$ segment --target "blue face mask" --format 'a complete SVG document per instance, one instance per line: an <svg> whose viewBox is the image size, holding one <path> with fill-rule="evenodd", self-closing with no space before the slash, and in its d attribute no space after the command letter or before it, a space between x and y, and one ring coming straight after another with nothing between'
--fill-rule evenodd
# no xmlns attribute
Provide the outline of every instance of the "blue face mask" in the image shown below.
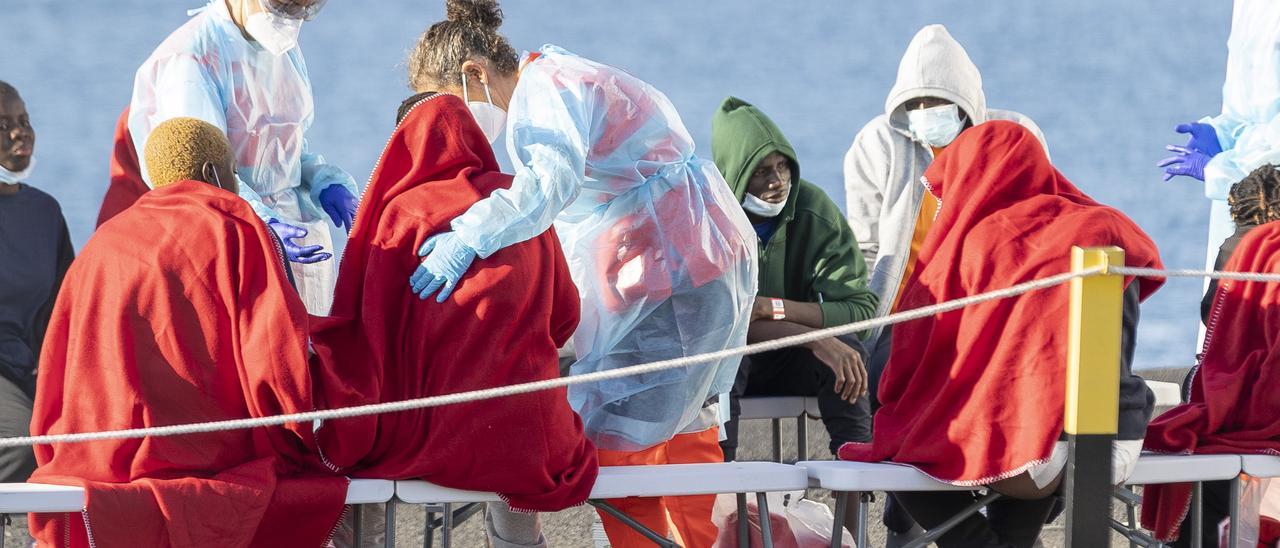
<svg viewBox="0 0 1280 548"><path fill-rule="evenodd" d="M916 139L934 148L941 148L950 144L965 126L956 103L934 107L914 110L907 113L910 131Z"/></svg>

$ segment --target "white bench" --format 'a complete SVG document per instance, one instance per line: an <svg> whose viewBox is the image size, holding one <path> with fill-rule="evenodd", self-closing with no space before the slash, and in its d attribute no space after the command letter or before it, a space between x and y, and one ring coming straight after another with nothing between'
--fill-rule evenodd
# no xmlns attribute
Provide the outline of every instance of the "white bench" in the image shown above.
<svg viewBox="0 0 1280 548"><path fill-rule="evenodd" d="M1146 383L1149 389L1151 389L1155 397L1155 407L1170 407L1175 406L1181 403L1182 393L1180 385L1172 382L1156 381L1147 380Z"/></svg>
<svg viewBox="0 0 1280 548"><path fill-rule="evenodd" d="M669 541L657 538L652 532L607 504L604 500L629 497L647 497L701 495L732 493L738 494L740 515L745 516L746 493L756 493L761 515L769 515L764 493L807 489L809 482L807 471L799 467L769 462L733 462L723 463L602 467L590 497L592 505L612 515L648 537L660 546L672 546ZM414 504L454 504L492 502L501 500L496 494L461 490L438 486L424 481L396 481L396 496L402 502ZM739 520L740 532L748 526L747 519ZM765 529L769 528L767 519L761 523ZM771 538L767 529L764 537Z"/></svg>
<svg viewBox="0 0 1280 548"><path fill-rule="evenodd" d="M4 527L3 516L9 514L81 512L84 508L85 494L83 487L28 483L2 483L0 487L0 539L4 538ZM393 481L370 479L354 479L350 481L346 498L346 503L358 509L361 504L387 504L395 497L395 485Z"/></svg>
<svg viewBox="0 0 1280 548"><path fill-rule="evenodd" d="M1280 478L1280 456L1260 455L1242 455L1242 471L1251 476L1262 478Z"/></svg>
<svg viewBox="0 0 1280 548"><path fill-rule="evenodd" d="M812 486L829 490L836 494L836 515L839 520L848 504L848 493L882 491L886 492L975 490L975 488L958 486L936 480L912 467L893 463L869 463L834 461L810 461L797 464L807 470ZM1191 482L1196 484L1197 495L1201 481L1235 480L1241 471L1241 457L1233 455L1160 455L1144 454L1126 485L1143 485ZM866 545L866 496L858 499L858 546ZM993 500L998 495L989 495L975 503L975 508ZM1267 469L1280 473L1280 462L1269 463ZM833 528L835 546L840 534L837 522ZM1198 495L1192 506L1199 508Z"/></svg>
<svg viewBox="0 0 1280 548"><path fill-rule="evenodd" d="M1127 486L1179 483L1193 483L1193 495L1188 515L1191 519L1191 532L1194 546L1198 546L1203 525L1201 512L1203 504L1202 491L1203 482L1230 480L1234 491L1237 487L1237 478L1241 470L1241 458L1236 455L1166 455L1146 453L1141 456L1133 474L1125 481L1126 489L1117 491L1117 497L1127 505L1127 526L1113 520L1112 528L1130 539L1131 545L1160 546L1158 542L1138 529L1136 508L1141 499L1127 490ZM1229 510L1232 517L1238 513L1234 502ZM1234 540L1230 545L1235 546Z"/></svg>
<svg viewBox="0 0 1280 548"><path fill-rule="evenodd" d="M773 461L783 463L781 433L781 419L796 419L796 436L798 456L799 460L805 460L807 456L806 398L798 396L755 396L740 398L740 410L739 421L750 420L768 419L772 421L772 439Z"/></svg>

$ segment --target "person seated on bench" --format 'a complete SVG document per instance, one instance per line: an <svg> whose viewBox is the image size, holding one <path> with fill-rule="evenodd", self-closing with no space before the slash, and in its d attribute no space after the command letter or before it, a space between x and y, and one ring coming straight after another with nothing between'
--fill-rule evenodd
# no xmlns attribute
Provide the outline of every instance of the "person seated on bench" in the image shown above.
<svg viewBox="0 0 1280 548"><path fill-rule="evenodd" d="M224 134L212 125L190 118L175 118L158 125L143 148L150 176L156 187L97 231L69 270L53 312L40 365L32 431L36 435L88 432L208 422L315 410L307 352L307 314L292 286L276 236L237 193L232 156ZM30 481L85 487L87 508L81 513L31 515L31 533L44 546L322 546L343 512L348 480L331 473L317 457L311 423L186 435L36 446L38 467Z"/></svg>
<svg viewBox="0 0 1280 548"><path fill-rule="evenodd" d="M800 178L800 168L795 150L772 120L755 106L731 96L722 103L712 120L712 156L759 235L758 291L748 334L748 342L757 343L869 319L875 314L878 298L867 286L867 272L858 243L835 203L818 187ZM773 351L744 358L739 368L731 400L732 420L725 425L726 439L720 443L727 462L736 459L739 399L743 395L794 396L817 396L833 455L844 442L864 442L870 439L870 414L867 399L866 351L855 334L815 341L804 346Z"/></svg>
<svg viewBox="0 0 1280 548"><path fill-rule="evenodd" d="M870 462L889 461L911 465L942 481L965 486L987 486L1007 496L988 507L987 515L973 514L938 540L939 546L1032 546L1051 508L1066 460L1066 444L1061 442L1068 349L1069 287L1065 284L900 324L894 328L890 358L879 389L880 408L875 415L871 444L847 444L839 450L842 459ZM909 310L1003 288L1069 271L1072 247L1117 246L1125 250L1127 265L1159 268L1158 250L1148 236L1126 216L1087 197L1054 168L1032 131L1012 122L992 121L964 130L927 170L922 182L940 207L938 217L920 249L918 266L905 288L903 308ZM1142 379L1130 373L1139 303L1159 288L1160 282L1128 279L1124 296L1118 442L1114 450L1114 482L1127 478L1136 462L1155 398ZM970 492L894 493L895 497L924 529L936 528L975 500Z"/></svg>
<svg viewBox="0 0 1280 548"><path fill-rule="evenodd" d="M367 187L341 263L331 317L317 321L313 336L330 408L419 398L559 378L557 348L571 336L579 321L579 299L554 230L504 248L474 264L447 301L420 300L406 281L418 266L417 251L449 229L450 221L495 190L509 188L513 178L501 172L488 140L467 107L460 82L415 95L403 103L396 128ZM597 452L569 404L564 387L468 403L326 422L318 431L324 456L349 476L398 480L421 479L446 487L500 493L505 503L490 504L486 521L490 542L499 547L545 545L534 511L558 511L587 501L598 471ZM471 100L483 96L483 86L471 86Z"/></svg>
<svg viewBox="0 0 1280 548"><path fill-rule="evenodd" d="M1280 320L1280 285L1263 282L1212 280L1204 299L1201 313L1208 330L1199 364L1189 377L1189 400L1152 421L1144 444L1148 450L1164 453L1232 454L1257 454L1280 451L1280 380L1280 337L1272 322ZM1280 173L1276 166L1265 165L1231 187L1227 201L1237 230L1221 247L1215 266L1215 271L1280 273L1280 222ZM1172 542L1174 547L1191 546L1190 526L1186 527L1192 484L1148 485L1143 492L1142 525L1154 532L1157 540ZM1203 538L1206 546L1217 545L1218 523L1229 515L1229 481L1204 483Z"/></svg>

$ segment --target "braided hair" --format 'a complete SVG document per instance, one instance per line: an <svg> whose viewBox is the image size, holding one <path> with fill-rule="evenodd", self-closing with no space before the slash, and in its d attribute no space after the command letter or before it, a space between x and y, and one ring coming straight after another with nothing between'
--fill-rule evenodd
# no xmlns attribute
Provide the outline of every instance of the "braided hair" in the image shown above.
<svg viewBox="0 0 1280 548"><path fill-rule="evenodd" d="M419 92L434 90L436 86L461 84L461 65L468 60L485 59L502 74L514 74L518 67L518 55L506 38L497 32L503 21L503 15L496 0L446 0L446 20L435 23L423 33L407 61L410 87Z"/></svg>
<svg viewBox="0 0 1280 548"><path fill-rule="evenodd" d="M1237 226L1256 226L1280 219L1280 170L1280 166L1264 165L1255 170L1231 188L1228 199L1231 215Z"/></svg>

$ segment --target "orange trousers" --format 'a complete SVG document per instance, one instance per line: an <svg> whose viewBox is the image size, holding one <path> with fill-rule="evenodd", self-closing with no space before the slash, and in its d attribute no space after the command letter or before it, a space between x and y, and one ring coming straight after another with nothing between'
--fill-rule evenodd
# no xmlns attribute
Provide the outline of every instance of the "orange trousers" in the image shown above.
<svg viewBox="0 0 1280 548"><path fill-rule="evenodd" d="M670 536L671 524L675 528L680 544L688 548L710 548L714 543L719 533L711 518L716 495L664 497L633 497L606 500L614 507L662 536ZM677 435L667 442L636 452L598 450L600 466L615 466L706 463L723 462L723 456L718 440L719 428L713 427L704 431ZM652 542L620 521L600 511L605 531L613 548L647 548L653 546Z"/></svg>

